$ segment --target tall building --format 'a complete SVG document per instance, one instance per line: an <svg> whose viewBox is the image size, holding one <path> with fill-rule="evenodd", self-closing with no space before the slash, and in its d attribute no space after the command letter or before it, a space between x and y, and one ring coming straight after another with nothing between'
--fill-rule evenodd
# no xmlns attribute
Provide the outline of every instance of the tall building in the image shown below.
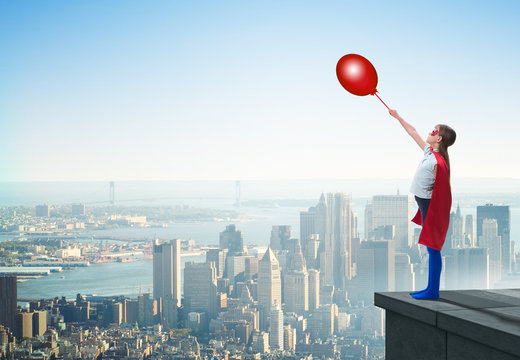
<svg viewBox="0 0 520 360"><path fill-rule="evenodd" d="M411 264L410 257L407 253L395 253L395 291L402 291L415 290L415 274L413 268L413 264Z"/></svg>
<svg viewBox="0 0 520 360"><path fill-rule="evenodd" d="M356 290L361 298L368 299L373 299L373 293L378 292L395 291L395 260L394 243L386 240L380 241L363 241L359 250L358 259Z"/></svg>
<svg viewBox="0 0 520 360"><path fill-rule="evenodd" d="M501 278L504 278L511 270L511 250L510 227L510 211L509 206L498 206L490 204L487 204L483 206L477 206L477 236L478 240L483 234L483 219L496 219L498 227L498 234L501 238Z"/></svg>
<svg viewBox="0 0 520 360"><path fill-rule="evenodd" d="M308 310L308 295L309 291L308 284L308 274L299 241L298 240L295 251L291 254L290 267L284 272L283 279L284 300L286 312L293 312L301 314Z"/></svg>
<svg viewBox="0 0 520 360"><path fill-rule="evenodd" d="M284 349L283 314L280 303L274 303L270 308L270 319L269 344L272 352L278 350L283 351Z"/></svg>
<svg viewBox="0 0 520 360"><path fill-rule="evenodd" d="M72 208L71 210L72 216L85 216L86 211L85 210L85 205L83 204L72 204Z"/></svg>
<svg viewBox="0 0 520 360"><path fill-rule="evenodd" d="M201 263L189 262L185 264L184 277L184 293L185 307L187 312L205 312L210 319L216 317L217 313L217 278L214 263Z"/></svg>
<svg viewBox="0 0 520 360"><path fill-rule="evenodd" d="M173 301L175 306L180 307L181 305L181 262L180 258L181 250L180 239L173 239L169 243L159 244L158 240L155 241L153 249L153 295L156 300L161 298L163 303L167 301Z"/></svg>
<svg viewBox="0 0 520 360"><path fill-rule="evenodd" d="M258 302L262 309L263 313L263 320L264 322L271 308L271 304L282 304L281 283L281 275L278 261L273 251L268 247L265 254L259 262L258 285Z"/></svg>
<svg viewBox="0 0 520 360"><path fill-rule="evenodd" d="M16 328L17 296L17 280L16 276L0 276L0 324L10 329L14 333L16 333Z"/></svg>
<svg viewBox="0 0 520 360"><path fill-rule="evenodd" d="M221 277L224 276L225 268L226 265L227 249L209 249L206 253L206 262L214 262L215 264L216 269L217 273L217 277Z"/></svg>
<svg viewBox="0 0 520 360"><path fill-rule="evenodd" d="M501 236L498 236L498 224L496 219L486 219L488 218L482 220L482 234L478 240L479 247L489 249L489 271L490 285L492 288L494 284L500 280L501 276Z"/></svg>
<svg viewBox="0 0 520 360"><path fill-rule="evenodd" d="M459 249L453 249L445 258L445 269L446 275L445 277L446 289L455 289L459 290L468 289L489 289L490 284L489 279L489 253L487 248L461 248Z"/></svg>
<svg viewBox="0 0 520 360"><path fill-rule="evenodd" d="M37 205L35 209L36 211L36 216L41 217L49 217L50 215L50 209L49 205L44 204L42 205Z"/></svg>
<svg viewBox="0 0 520 360"><path fill-rule="evenodd" d="M462 248L466 247L464 242L465 238L464 233L464 218L461 212L459 204L453 217L451 217L452 225L451 244L453 249L458 248Z"/></svg>
<svg viewBox="0 0 520 360"><path fill-rule="evenodd" d="M410 195L380 195L373 196L370 208L365 212L366 216L370 216L370 219L366 219L367 228L365 230L366 235L380 226L391 225L395 226L395 251L406 252L412 243L412 237L411 208L412 204Z"/></svg>
<svg viewBox="0 0 520 360"><path fill-rule="evenodd" d="M287 243L292 237L292 230L291 226L287 225L274 225L271 232L270 245L271 249L276 250L287 250L288 245Z"/></svg>
<svg viewBox="0 0 520 360"><path fill-rule="evenodd" d="M308 270L308 305L310 312L320 307L320 276L319 270L313 269Z"/></svg>
<svg viewBox="0 0 520 360"><path fill-rule="evenodd" d="M347 280L351 280L351 238L352 240L351 227L351 200L350 196L343 193L327 193L326 210L326 223L324 238L324 250L320 257L320 272L322 276L322 281L324 285L333 285L338 288L345 289Z"/></svg>
<svg viewBox="0 0 520 360"><path fill-rule="evenodd" d="M220 238L219 243L221 249L228 249L228 255L240 254L244 252L243 237L242 232L236 229L236 225L228 225L224 231L220 233Z"/></svg>
<svg viewBox="0 0 520 360"><path fill-rule="evenodd" d="M466 241L469 245L469 247L476 247L476 239L474 235L474 219L472 214L468 214L465 218L464 234L466 239Z"/></svg>

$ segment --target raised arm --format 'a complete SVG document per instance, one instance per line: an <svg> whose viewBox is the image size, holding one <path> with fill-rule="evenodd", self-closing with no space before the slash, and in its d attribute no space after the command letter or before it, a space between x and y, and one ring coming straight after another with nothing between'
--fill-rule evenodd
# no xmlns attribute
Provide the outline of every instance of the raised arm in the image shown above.
<svg viewBox="0 0 520 360"><path fill-rule="evenodd" d="M415 128L404 120L398 113L397 111L392 109L393 110L389 110L390 115L397 119L406 131L414 140L419 146L423 150L426 144L426 143L422 138L417 132Z"/></svg>

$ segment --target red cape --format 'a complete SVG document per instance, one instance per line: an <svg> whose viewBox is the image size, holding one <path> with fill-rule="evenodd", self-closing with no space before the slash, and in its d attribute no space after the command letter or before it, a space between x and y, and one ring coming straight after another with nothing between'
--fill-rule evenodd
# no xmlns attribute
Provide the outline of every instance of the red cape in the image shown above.
<svg viewBox="0 0 520 360"><path fill-rule="evenodd" d="M444 244L449 225L450 215L452 200L448 168L444 158L430 147L430 149L435 156L437 161L436 177L429 206L425 220L420 234L418 243L437 250L441 251ZM420 208L412 221L420 226L422 222Z"/></svg>

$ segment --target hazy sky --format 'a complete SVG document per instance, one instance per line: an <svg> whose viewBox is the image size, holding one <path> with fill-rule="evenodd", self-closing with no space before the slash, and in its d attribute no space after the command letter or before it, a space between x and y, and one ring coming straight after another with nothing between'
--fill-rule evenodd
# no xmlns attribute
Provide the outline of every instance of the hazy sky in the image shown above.
<svg viewBox="0 0 520 360"><path fill-rule="evenodd" d="M520 3L516 1L437 1L433 2L377 1L92 1L0 1L0 181L196 179L251 179L411 177L423 153L375 97L358 97L345 92L334 75L337 59L348 53L359 53L371 60L378 72L380 96L425 135L438 123L448 123L458 132L458 140L450 150L453 177L520 177L520 168L516 150L519 135L520 63Z"/></svg>

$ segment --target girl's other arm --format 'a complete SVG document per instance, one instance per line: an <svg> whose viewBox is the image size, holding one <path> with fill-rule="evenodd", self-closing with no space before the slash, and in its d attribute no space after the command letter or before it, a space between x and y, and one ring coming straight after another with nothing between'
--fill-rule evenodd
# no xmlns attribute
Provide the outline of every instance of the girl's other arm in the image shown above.
<svg viewBox="0 0 520 360"><path fill-rule="evenodd" d="M426 143L417 132L415 128L404 120L398 113L396 110L389 110L390 115L396 118L400 123L406 131L415 141L423 150L426 145Z"/></svg>

